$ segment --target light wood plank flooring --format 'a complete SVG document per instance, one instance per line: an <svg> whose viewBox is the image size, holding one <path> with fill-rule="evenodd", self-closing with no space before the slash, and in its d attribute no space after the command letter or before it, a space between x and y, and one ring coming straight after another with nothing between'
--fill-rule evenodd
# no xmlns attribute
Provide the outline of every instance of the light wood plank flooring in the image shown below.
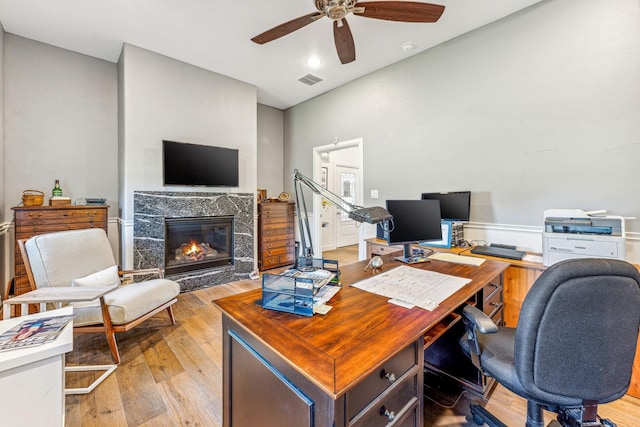
<svg viewBox="0 0 640 427"><path fill-rule="evenodd" d="M357 244L348 246L340 247L334 250L328 251L323 251L323 258L328 259L338 260L340 265L346 264L358 261L358 252L359 248Z"/></svg>
<svg viewBox="0 0 640 427"><path fill-rule="evenodd" d="M221 316L219 310L212 304L213 300L235 293L258 288L261 282L246 280L179 295L174 308L177 324L169 327L167 314L159 315L132 331L117 335L122 361L117 370L89 395L66 396L66 426L198 426L217 427L222 425L222 371ZM74 352L68 353L67 364L107 364L112 362L105 337L99 334L75 334ZM444 408L425 399L425 426L470 426L465 418L469 401L478 399L470 394L464 394L453 408ZM526 402L498 385L486 406L510 426L524 425ZM611 418L621 427L636 427L640 425L640 400L624 396L620 401L601 406L600 414ZM88 385L91 379L86 374L68 373L67 386Z"/></svg>

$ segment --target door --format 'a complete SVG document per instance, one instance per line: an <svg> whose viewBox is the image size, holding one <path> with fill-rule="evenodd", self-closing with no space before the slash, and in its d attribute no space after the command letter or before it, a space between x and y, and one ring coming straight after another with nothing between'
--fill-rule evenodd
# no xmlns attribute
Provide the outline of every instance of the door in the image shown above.
<svg viewBox="0 0 640 427"><path fill-rule="evenodd" d="M336 193L344 200L353 205L357 205L361 202L357 200L358 190L358 169L353 167L341 166L336 166L336 177L335 182L337 186ZM339 209L336 209L336 219L337 231L336 246L340 247L358 244L358 228L355 221L349 218L347 213Z"/></svg>

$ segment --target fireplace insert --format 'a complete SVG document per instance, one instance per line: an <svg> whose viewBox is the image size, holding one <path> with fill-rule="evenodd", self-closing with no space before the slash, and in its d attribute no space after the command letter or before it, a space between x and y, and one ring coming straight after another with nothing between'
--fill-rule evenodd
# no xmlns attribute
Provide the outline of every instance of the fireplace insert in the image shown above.
<svg viewBox="0 0 640 427"><path fill-rule="evenodd" d="M190 271L232 265L234 260L233 253L234 246L233 239L233 216L211 216L209 217L197 217L165 218L165 273L168 275L182 273Z"/></svg>

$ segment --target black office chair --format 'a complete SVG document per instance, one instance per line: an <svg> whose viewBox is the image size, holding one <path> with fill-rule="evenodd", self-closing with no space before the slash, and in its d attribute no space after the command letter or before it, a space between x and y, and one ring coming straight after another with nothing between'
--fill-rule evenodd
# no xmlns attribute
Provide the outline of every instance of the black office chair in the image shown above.
<svg viewBox="0 0 640 427"><path fill-rule="evenodd" d="M467 333L460 342L475 366L513 392L528 400L526 427L544 427L543 409L557 413L557 420L563 426L616 426L610 421L597 417L597 405L618 399L625 394L629 386L640 324L640 274L634 266L624 261L605 259L576 259L560 262L548 268L536 281L524 300L516 328L498 327L480 310L468 305L462 311ZM471 404L472 420L480 426L484 421L490 426L505 426L480 405Z"/></svg>

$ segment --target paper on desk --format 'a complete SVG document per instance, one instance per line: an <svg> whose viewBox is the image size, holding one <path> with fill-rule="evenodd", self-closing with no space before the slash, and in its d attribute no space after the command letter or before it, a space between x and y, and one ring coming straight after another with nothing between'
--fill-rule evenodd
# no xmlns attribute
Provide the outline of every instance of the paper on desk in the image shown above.
<svg viewBox="0 0 640 427"><path fill-rule="evenodd" d="M478 266L482 264L485 260L481 258L454 254L441 252L429 256L430 259L434 259L449 262Z"/></svg>
<svg viewBox="0 0 640 427"><path fill-rule="evenodd" d="M412 304L430 311L436 308L443 301L472 280L470 279L453 276L408 266L400 266L383 273L356 283L351 286L380 295Z"/></svg>
<svg viewBox="0 0 640 427"><path fill-rule="evenodd" d="M314 307L320 305L326 304L335 294L337 294L341 287L330 285L325 285L314 295L313 299L314 303Z"/></svg>

